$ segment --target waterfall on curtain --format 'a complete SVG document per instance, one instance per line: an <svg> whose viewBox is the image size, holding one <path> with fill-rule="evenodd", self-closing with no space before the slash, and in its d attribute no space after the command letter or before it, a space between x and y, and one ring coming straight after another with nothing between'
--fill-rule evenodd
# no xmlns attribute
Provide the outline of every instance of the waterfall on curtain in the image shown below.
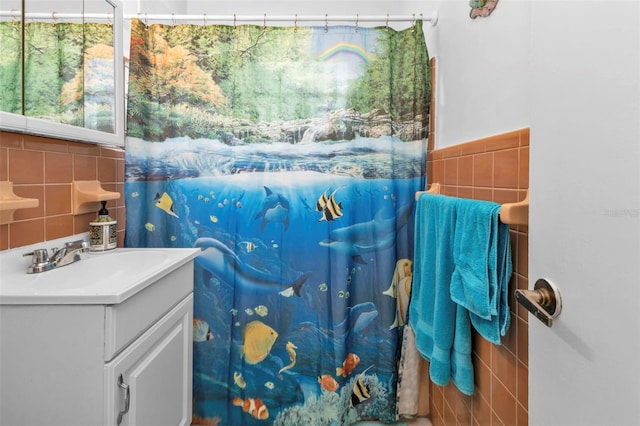
<svg viewBox="0 0 640 426"><path fill-rule="evenodd" d="M347 425L360 419L395 420L397 364L412 271L414 193L424 187L429 100L428 57L420 22L404 30L347 26L301 27L149 25L132 20L126 159L127 247L199 247L201 251L195 262L193 416L195 424Z"/></svg>

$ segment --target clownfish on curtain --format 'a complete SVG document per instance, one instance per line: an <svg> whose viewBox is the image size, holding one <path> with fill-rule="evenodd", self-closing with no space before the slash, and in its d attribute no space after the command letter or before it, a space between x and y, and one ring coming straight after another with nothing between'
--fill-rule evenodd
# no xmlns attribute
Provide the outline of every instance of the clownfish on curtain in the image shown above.
<svg viewBox="0 0 640 426"><path fill-rule="evenodd" d="M428 56L420 21L404 30L347 26L303 27L149 25L135 19L132 23L126 156L126 247L198 247L194 279L193 424L246 425L346 425L361 419L395 420L398 350L412 273L414 193L424 188L429 101Z"/></svg>

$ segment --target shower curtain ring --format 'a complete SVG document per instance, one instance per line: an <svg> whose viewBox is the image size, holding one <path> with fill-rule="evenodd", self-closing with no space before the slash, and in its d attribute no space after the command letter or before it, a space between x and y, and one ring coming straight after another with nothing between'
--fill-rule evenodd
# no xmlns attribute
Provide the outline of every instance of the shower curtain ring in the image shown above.
<svg viewBox="0 0 640 426"><path fill-rule="evenodd" d="M385 30L388 31L389 29L389 14L387 13L386 15Z"/></svg>
<svg viewBox="0 0 640 426"><path fill-rule="evenodd" d="M57 24L56 11L53 11L52 14L52 20L54 24Z"/></svg>
<svg viewBox="0 0 640 426"><path fill-rule="evenodd" d="M203 26L206 27L207 25L207 16L205 12L203 15Z"/></svg>
<svg viewBox="0 0 640 426"><path fill-rule="evenodd" d="M233 30L236 30L236 14L233 14Z"/></svg>
<svg viewBox="0 0 640 426"><path fill-rule="evenodd" d="M297 33L297 19L298 15L296 14L295 13L294 20L294 33Z"/></svg>
<svg viewBox="0 0 640 426"><path fill-rule="evenodd" d="M266 15L267 17L266 12L263 16L263 31L266 31Z"/></svg>
<svg viewBox="0 0 640 426"><path fill-rule="evenodd" d="M176 24L175 15L173 12L171 15L171 20L172 26L175 26Z"/></svg>
<svg viewBox="0 0 640 426"><path fill-rule="evenodd" d="M415 13L411 16L413 16L411 24L412 28L412 32L416 32L415 31L416 20Z"/></svg>
<svg viewBox="0 0 640 426"><path fill-rule="evenodd" d="M325 22L324 33L327 33L328 31L328 14L325 14Z"/></svg>
<svg viewBox="0 0 640 426"><path fill-rule="evenodd" d="M356 13L355 29L355 33L358 33L359 31L359 15L357 14Z"/></svg>

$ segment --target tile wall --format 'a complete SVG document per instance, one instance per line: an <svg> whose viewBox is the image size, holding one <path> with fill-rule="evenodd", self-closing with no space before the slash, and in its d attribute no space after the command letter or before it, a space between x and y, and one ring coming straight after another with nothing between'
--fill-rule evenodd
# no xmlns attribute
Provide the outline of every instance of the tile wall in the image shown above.
<svg viewBox="0 0 640 426"><path fill-rule="evenodd" d="M122 247L124 240L125 218L124 195L124 150L95 145L0 131L0 180L13 182L16 196L39 199L39 207L15 211L13 223L0 225L0 250L14 248L68 236L89 231L89 223L96 218L98 212L78 215L72 215L71 184L72 180L99 180L105 190L119 192L122 196L117 200L108 201L107 206L110 216L118 220L118 245Z"/></svg>
<svg viewBox="0 0 640 426"><path fill-rule="evenodd" d="M528 226L512 226L510 232L512 248L513 272L510 287L511 326L501 346L491 344L476 334L473 340L473 359L476 389L472 398L460 393L452 383L443 388L430 383L430 415L434 425L528 426L528 312L515 303L513 295L515 288L528 288ZM529 129L524 129L429 152L428 157L428 182L438 182L442 184L442 193L446 195L504 203L522 200L529 186Z"/></svg>

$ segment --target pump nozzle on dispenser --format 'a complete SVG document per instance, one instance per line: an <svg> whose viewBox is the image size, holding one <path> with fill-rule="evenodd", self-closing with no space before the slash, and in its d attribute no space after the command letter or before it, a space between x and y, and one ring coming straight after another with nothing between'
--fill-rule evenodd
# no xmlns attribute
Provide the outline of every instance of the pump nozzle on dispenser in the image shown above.
<svg viewBox="0 0 640 426"><path fill-rule="evenodd" d="M102 207L100 211L98 213L99 216L108 216L109 214L108 210L106 209L106 205L107 201L106 200L102 200L104 201L101 201Z"/></svg>

